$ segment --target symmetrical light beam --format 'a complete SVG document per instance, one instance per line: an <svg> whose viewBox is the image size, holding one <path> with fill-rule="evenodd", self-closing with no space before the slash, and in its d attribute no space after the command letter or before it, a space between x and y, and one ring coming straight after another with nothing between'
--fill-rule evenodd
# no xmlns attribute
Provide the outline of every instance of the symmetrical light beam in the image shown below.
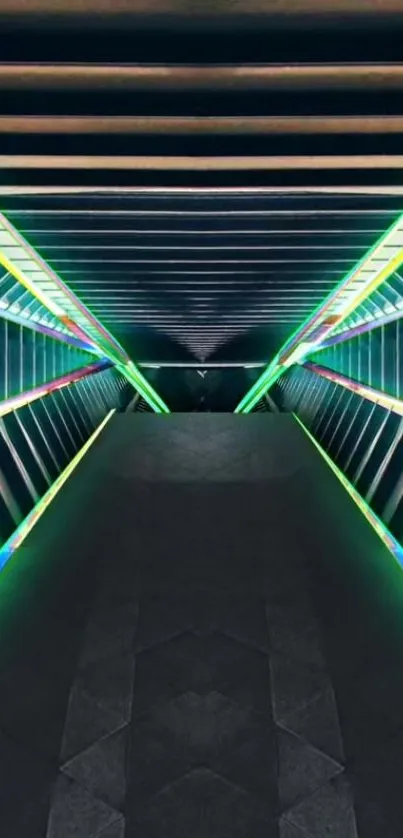
<svg viewBox="0 0 403 838"><path fill-rule="evenodd" d="M331 333L337 327L371 294L403 264L403 215L401 215L381 238L347 275L333 292L329 294L316 310L286 342L256 382L238 405L235 412L248 414L286 369L318 348Z"/></svg>
<svg viewBox="0 0 403 838"><path fill-rule="evenodd" d="M169 413L168 407L136 367L120 344L90 312L52 269L27 242L2 213L0 213L0 263L66 327L80 340L93 347L100 355L109 359L157 413Z"/></svg>

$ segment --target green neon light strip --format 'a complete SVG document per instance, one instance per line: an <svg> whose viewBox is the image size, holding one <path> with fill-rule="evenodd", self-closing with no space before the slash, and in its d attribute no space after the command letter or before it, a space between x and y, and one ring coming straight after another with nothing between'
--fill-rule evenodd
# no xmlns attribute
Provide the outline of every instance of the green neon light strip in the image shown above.
<svg viewBox="0 0 403 838"><path fill-rule="evenodd" d="M126 365L116 364L117 370L121 372L126 378L139 392L148 403L153 408L155 412L168 414L170 412L167 406L134 364L130 362Z"/></svg>
<svg viewBox="0 0 403 838"><path fill-rule="evenodd" d="M58 275L45 261L7 219L4 214L0 213L0 263L56 317L75 333L84 333L91 338L93 343L104 349L106 344L109 349L109 358L114 353L114 360L127 360L126 354L122 348L65 284Z"/></svg>
<svg viewBox="0 0 403 838"><path fill-rule="evenodd" d="M0 549L0 571L14 553L21 545L50 504L94 442L100 434L115 412L113 408L107 415L91 436L65 469L59 476L48 490Z"/></svg>
<svg viewBox="0 0 403 838"><path fill-rule="evenodd" d="M396 271L403 263L403 215L401 215L392 226L364 256L358 263L294 333L290 336L266 369L237 406L235 413L249 413L257 403L283 372L295 352L298 357L298 348L303 341L306 346L305 356L310 351L314 351L331 333L353 311L384 281Z"/></svg>
<svg viewBox="0 0 403 838"><path fill-rule="evenodd" d="M88 342L104 356L117 365L124 376L139 392L156 413L170 413L167 406L133 363L121 345L81 302L52 269L17 231L4 215L0 212L0 263L8 271L57 318L61 324L80 339Z"/></svg>
<svg viewBox="0 0 403 838"><path fill-rule="evenodd" d="M402 568L403 566L403 547L390 532L346 477L320 445L314 437L295 413L292 414L294 418L311 441L357 505L367 520L376 532L379 537L397 561Z"/></svg>

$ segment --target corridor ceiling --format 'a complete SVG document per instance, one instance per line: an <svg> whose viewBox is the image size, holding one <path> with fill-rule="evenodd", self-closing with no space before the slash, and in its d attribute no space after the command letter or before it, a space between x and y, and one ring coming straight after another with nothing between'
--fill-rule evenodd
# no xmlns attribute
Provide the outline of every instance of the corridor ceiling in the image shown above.
<svg viewBox="0 0 403 838"><path fill-rule="evenodd" d="M265 360L321 301L389 225L397 213L392 209L373 209L383 203L373 199L271 195L244 193L206 193L199 192L46 197L18 199L19 210L5 210L9 219L108 329L121 340L138 360L199 362Z"/></svg>
<svg viewBox="0 0 403 838"><path fill-rule="evenodd" d="M264 364L393 222L402 210L403 68L401 61L403 15L400 2L325 0L256 0L240 3L189 4L175 0L57 3L39 0L0 4L2 55L0 66L0 209L138 363L163 364Z"/></svg>

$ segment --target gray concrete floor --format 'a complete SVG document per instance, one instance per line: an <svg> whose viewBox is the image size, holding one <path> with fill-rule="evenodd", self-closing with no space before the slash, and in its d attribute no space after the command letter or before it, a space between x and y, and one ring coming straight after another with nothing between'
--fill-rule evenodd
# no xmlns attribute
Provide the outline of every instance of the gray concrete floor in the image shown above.
<svg viewBox="0 0 403 838"><path fill-rule="evenodd" d="M0 833L18 838L264 838L398 838L403 808L399 782L403 760L402 573L291 416L194 414L165 416L117 415L0 578Z"/></svg>

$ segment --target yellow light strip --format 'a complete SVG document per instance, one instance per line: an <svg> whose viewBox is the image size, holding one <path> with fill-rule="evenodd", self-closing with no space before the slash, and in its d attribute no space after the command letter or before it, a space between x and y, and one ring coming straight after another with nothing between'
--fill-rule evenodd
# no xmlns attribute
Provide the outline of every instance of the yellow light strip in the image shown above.
<svg viewBox="0 0 403 838"><path fill-rule="evenodd" d="M56 495L70 476L81 460L95 441L111 418L116 411L112 409L80 450L48 490L5 543L0 550L0 569L2 569L12 555L21 545L48 507Z"/></svg>

